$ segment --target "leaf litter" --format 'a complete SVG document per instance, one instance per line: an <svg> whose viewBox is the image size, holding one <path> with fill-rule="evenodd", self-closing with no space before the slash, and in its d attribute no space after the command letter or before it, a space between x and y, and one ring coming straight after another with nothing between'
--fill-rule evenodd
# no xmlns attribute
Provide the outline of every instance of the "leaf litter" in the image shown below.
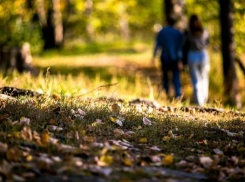
<svg viewBox="0 0 245 182"><path fill-rule="evenodd" d="M10 180L17 181L36 180L51 176L55 176L57 180L65 176L68 180L77 177L88 179L94 177L108 181L119 180L135 180L146 179L150 181L164 178L180 181L184 178L188 181L208 180L225 181L237 179L241 180L245 179L245 156L244 131L245 121L244 117L230 113L213 115L207 112L201 112L191 109L186 111L176 108L165 109L160 107L156 109L138 106L133 108L125 103L121 104L108 102L104 103L87 100L81 100L79 105L68 101L55 101L49 100L37 101L42 103L32 102L28 105L20 100L8 102L5 100L1 101L0 120L0 181Z"/></svg>

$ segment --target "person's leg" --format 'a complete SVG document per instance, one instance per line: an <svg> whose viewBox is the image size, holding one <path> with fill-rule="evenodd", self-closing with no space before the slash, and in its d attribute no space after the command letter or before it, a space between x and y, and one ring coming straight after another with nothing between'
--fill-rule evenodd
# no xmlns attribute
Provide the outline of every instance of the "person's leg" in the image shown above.
<svg viewBox="0 0 245 182"><path fill-rule="evenodd" d="M169 96L169 84L168 75L169 65L164 63L162 63L162 81L163 87L165 91L167 96Z"/></svg>
<svg viewBox="0 0 245 182"><path fill-rule="evenodd" d="M181 87L180 74L180 70L179 72L178 67L177 65L173 65L172 69L173 77L173 82L175 90L175 96L176 98L180 98L182 94L181 91Z"/></svg>
<svg viewBox="0 0 245 182"><path fill-rule="evenodd" d="M198 64L196 63L189 63L189 70L192 82L193 88L193 92L195 100L198 105L202 105L200 90L200 76L198 68Z"/></svg>
<svg viewBox="0 0 245 182"><path fill-rule="evenodd" d="M200 75L201 75L202 89L203 98L203 102L206 103L208 99L209 81L209 74L210 66L209 61L204 61L201 66Z"/></svg>

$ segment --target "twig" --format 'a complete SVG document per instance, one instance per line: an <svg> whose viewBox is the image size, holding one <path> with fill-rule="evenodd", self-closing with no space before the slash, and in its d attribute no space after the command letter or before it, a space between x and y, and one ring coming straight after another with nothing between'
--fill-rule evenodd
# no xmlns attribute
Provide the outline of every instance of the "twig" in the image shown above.
<svg viewBox="0 0 245 182"><path fill-rule="evenodd" d="M102 90L102 89L117 85L119 83L114 83L112 84L102 85L95 88L83 94L76 96L79 97L80 97L88 94L93 92L97 90Z"/></svg>

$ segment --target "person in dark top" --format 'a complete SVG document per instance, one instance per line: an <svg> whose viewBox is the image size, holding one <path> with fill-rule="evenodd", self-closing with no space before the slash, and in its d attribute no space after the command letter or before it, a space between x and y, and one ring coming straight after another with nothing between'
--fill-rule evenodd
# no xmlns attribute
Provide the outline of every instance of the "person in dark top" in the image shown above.
<svg viewBox="0 0 245 182"><path fill-rule="evenodd" d="M185 35L184 38L184 43L185 47L188 47L187 57L187 61L192 82L194 95L196 104L200 106L204 106L208 99L208 95L209 75L210 65L209 56L207 51L206 48L209 43L209 34L207 30L203 28L201 20L199 16L194 14L190 17L189 24L189 29Z"/></svg>
<svg viewBox="0 0 245 182"><path fill-rule="evenodd" d="M158 34L156 38L156 43L153 55L152 62L151 60L152 65L155 65L155 59L157 52L158 49L161 48L161 55L160 57L163 76L162 78L163 84L163 88L164 88L167 95L169 96L169 83L168 72L172 72L173 79L173 83L175 90L175 97L179 99L182 95L181 91L180 72L183 66L182 63L182 47L183 39L182 41L183 36L181 32L175 28L174 27L175 21L172 17L167 20L168 26L164 27Z"/></svg>

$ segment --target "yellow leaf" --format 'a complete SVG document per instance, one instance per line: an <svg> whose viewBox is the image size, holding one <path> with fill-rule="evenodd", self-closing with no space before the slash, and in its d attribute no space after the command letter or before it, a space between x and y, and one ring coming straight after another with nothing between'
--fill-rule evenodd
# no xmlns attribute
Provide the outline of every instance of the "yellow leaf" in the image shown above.
<svg viewBox="0 0 245 182"><path fill-rule="evenodd" d="M21 134L19 131L14 131L12 135L14 138L20 138Z"/></svg>
<svg viewBox="0 0 245 182"><path fill-rule="evenodd" d="M141 143L147 143L148 139L147 141L147 138L142 138L138 141Z"/></svg>
<svg viewBox="0 0 245 182"><path fill-rule="evenodd" d="M165 156L162 160L163 165L168 166L172 164L173 164L174 160L173 156L172 155L169 155Z"/></svg>
<svg viewBox="0 0 245 182"><path fill-rule="evenodd" d="M49 140L50 136L51 135L49 135L47 130L43 130L43 132L41 134L41 140L42 144L47 144Z"/></svg>
<svg viewBox="0 0 245 182"><path fill-rule="evenodd" d="M237 133L236 136L237 137L238 137L242 138L244 133L245 132L241 131Z"/></svg>
<svg viewBox="0 0 245 182"><path fill-rule="evenodd" d="M116 119L118 118L114 117L110 117L110 119L112 122L116 122Z"/></svg>
<svg viewBox="0 0 245 182"><path fill-rule="evenodd" d="M90 136L84 136L83 139L85 142L93 142L94 141L94 137Z"/></svg>
<svg viewBox="0 0 245 182"><path fill-rule="evenodd" d="M176 139L181 139L182 137L180 134L179 137L178 135Z"/></svg>
<svg viewBox="0 0 245 182"><path fill-rule="evenodd" d="M124 165L128 166L132 166L133 164L133 163L129 158L125 158L123 161Z"/></svg>
<svg viewBox="0 0 245 182"><path fill-rule="evenodd" d="M52 119L47 123L50 125L55 125L56 123L54 119Z"/></svg>
<svg viewBox="0 0 245 182"><path fill-rule="evenodd" d="M7 150L6 154L7 160L12 161L13 161L17 162L19 159L21 155L21 153L19 149L15 148L11 148Z"/></svg>
<svg viewBox="0 0 245 182"><path fill-rule="evenodd" d="M168 132L168 135L171 137L173 137L173 134L171 130Z"/></svg>
<svg viewBox="0 0 245 182"><path fill-rule="evenodd" d="M239 151L243 151L244 152L245 151L245 147L239 147L238 149Z"/></svg>
<svg viewBox="0 0 245 182"><path fill-rule="evenodd" d="M81 134L84 135L86 134L86 131L85 130L81 130Z"/></svg>
<svg viewBox="0 0 245 182"><path fill-rule="evenodd" d="M105 155L107 153L108 149L107 148L103 148L101 152L102 155Z"/></svg>
<svg viewBox="0 0 245 182"><path fill-rule="evenodd" d="M30 162L30 161L34 160L33 159L32 155L28 155L27 157L26 155L26 161Z"/></svg>
<svg viewBox="0 0 245 182"><path fill-rule="evenodd" d="M161 139L164 141L169 141L171 138L169 136L165 136Z"/></svg>
<svg viewBox="0 0 245 182"><path fill-rule="evenodd" d="M107 156L109 155L105 156L101 156L99 162L98 160L98 165L101 166L107 166L111 165L111 164L113 160L112 156Z"/></svg>

